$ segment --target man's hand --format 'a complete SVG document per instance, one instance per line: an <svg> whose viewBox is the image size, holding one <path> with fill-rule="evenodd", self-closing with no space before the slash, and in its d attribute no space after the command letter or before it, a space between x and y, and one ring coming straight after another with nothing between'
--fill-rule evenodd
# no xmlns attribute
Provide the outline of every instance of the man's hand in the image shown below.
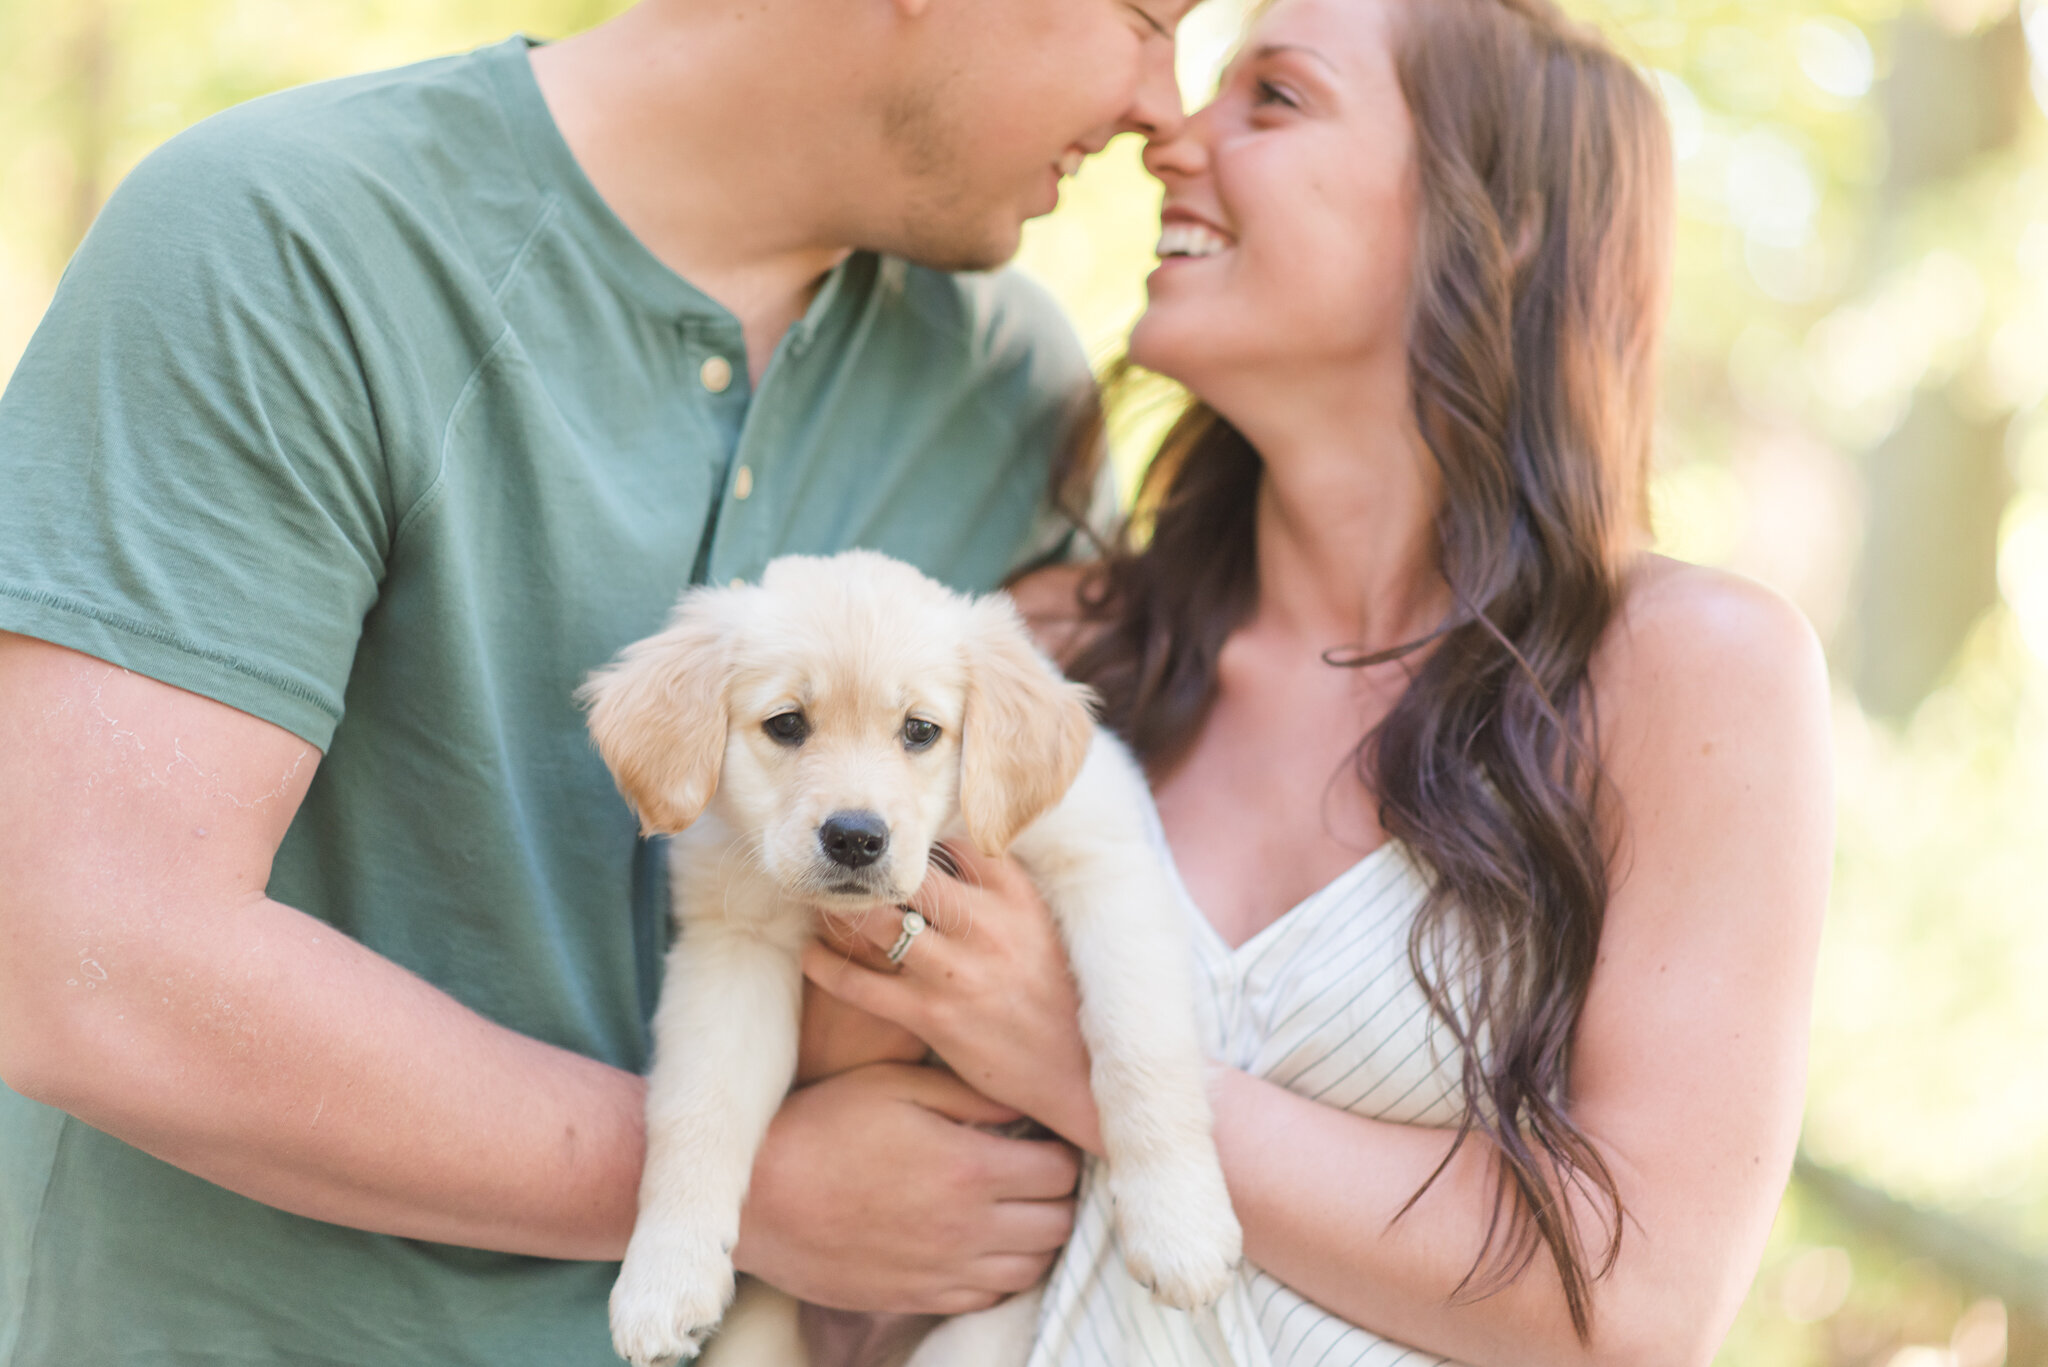
<svg viewBox="0 0 2048 1367"><path fill-rule="evenodd" d="M1061 1142L1009 1139L976 1127L1006 1124L1020 1117L937 1069L885 1062L853 1069L793 1093L779 1111L757 1158L735 1258L738 1267L806 1301L840 1308L954 1314L981 1309L1040 1280L1071 1231L1079 1158Z"/></svg>
<svg viewBox="0 0 2048 1367"><path fill-rule="evenodd" d="M867 1064L890 1062L916 1064L925 1062L930 1051L924 1042L901 1026L848 1005L807 979L804 984L796 1085L801 1087Z"/></svg>

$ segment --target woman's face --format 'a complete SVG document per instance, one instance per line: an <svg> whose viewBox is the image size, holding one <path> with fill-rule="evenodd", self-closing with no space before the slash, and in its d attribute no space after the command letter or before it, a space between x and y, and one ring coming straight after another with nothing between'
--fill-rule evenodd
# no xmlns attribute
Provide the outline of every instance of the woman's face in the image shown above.
<svg viewBox="0 0 2048 1367"><path fill-rule="evenodd" d="M1150 305L1131 336L1131 360L1178 379L1211 402L1233 378L1279 373L1295 378L1405 364L1406 315L1416 224L1413 127L1394 67L1394 8L1404 0L1280 0L1252 30L1213 102L1189 120L1178 137L1150 146L1145 162L1165 186L1159 266L1148 281Z"/></svg>

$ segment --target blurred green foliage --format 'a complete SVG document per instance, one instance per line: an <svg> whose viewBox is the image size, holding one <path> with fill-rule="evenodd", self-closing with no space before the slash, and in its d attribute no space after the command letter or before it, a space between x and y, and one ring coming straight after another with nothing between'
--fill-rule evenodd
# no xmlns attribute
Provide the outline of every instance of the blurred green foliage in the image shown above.
<svg viewBox="0 0 2048 1367"><path fill-rule="evenodd" d="M1799 603L1829 642L1838 677L1840 860L1818 991L1806 1146L1813 1160L1950 1223L1942 1228L2022 1279L2001 1294L1914 1229L1841 1203L1813 1180L1794 1183L1755 1288L1720 1361L1730 1367L2040 1367L2048 1361L2048 1283L2025 1282L2048 1255L2048 915L2048 331L2048 0L1569 0L1651 73L1666 97L1678 163L1677 287L1668 336L1655 517L1664 549L1760 577ZM109 187L153 145L211 111L285 85L475 46L516 30L556 36L604 18L619 0L98 0L54 7L0 0L0 377L18 357L79 234ZM1059 213L1029 228L1021 264L1054 288L1099 361L1112 358L1144 298L1159 197L1126 138L1072 180ZM1197 97L1209 86L1242 20L1237 0L1208 0L1183 29L1183 82ZM1116 456L1131 476L1171 407L1156 396L1117 417Z"/></svg>

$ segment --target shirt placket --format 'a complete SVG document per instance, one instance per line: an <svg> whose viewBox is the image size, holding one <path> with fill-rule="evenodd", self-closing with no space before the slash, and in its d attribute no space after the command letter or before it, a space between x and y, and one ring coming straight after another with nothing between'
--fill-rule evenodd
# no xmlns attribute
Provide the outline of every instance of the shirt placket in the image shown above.
<svg viewBox="0 0 2048 1367"><path fill-rule="evenodd" d="M803 317L789 329L763 373L761 385L738 408L719 502L710 529L703 580L708 583L742 584L756 578L779 548L773 542L774 491L765 482L797 469L796 456L788 450L789 411L807 392L813 363L809 358L822 329L841 314L845 305L845 270L835 270ZM699 378L708 391L714 378L740 389L746 386L743 339L735 323L728 339L722 332L700 366L709 370L716 356L726 356L724 367ZM719 346L731 346L729 353L714 350Z"/></svg>
<svg viewBox="0 0 2048 1367"><path fill-rule="evenodd" d="M731 540L738 511L752 494L755 475L742 461L739 453L754 400L746 369L743 335L736 322L727 317L692 316L680 321L683 342L678 381L691 391L693 405L704 414L717 446L718 490L703 531L704 539L694 578L699 582L724 583L736 576L723 565L722 547Z"/></svg>

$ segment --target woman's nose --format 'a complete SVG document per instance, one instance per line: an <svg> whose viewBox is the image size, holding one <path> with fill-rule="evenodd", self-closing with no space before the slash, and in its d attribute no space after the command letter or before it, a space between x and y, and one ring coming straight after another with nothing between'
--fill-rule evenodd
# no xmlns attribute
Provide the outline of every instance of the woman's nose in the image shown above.
<svg viewBox="0 0 2048 1367"><path fill-rule="evenodd" d="M1156 135L1149 140L1143 154L1143 162L1147 170L1157 179L1182 178L1202 174L1208 167L1207 113L1206 108L1182 120L1169 135Z"/></svg>

